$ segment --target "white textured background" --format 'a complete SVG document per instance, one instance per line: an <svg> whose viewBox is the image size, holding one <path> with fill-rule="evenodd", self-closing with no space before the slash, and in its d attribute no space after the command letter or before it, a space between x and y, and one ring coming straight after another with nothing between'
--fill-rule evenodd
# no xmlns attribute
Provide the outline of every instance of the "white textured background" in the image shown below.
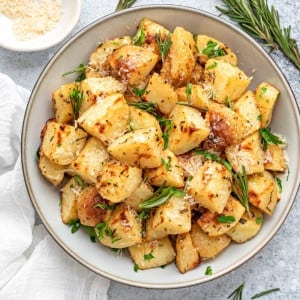
<svg viewBox="0 0 300 300"><path fill-rule="evenodd" d="M240 283L245 282L244 295L243 299L250 299L250 296L260 291L274 287L279 287L282 291L262 298L263 299L280 299L293 300L300 299L300 236L299 232L300 222L300 195L298 191L297 199L284 224L275 236L262 251L236 270L212 282L191 287L172 290L150 290L126 286L112 281L109 291L108 299L119 300L129 299L134 300L167 299L214 300L225 299ZM0 48L0 72L6 73L18 84L31 90L39 75L48 61L60 46L59 45L46 51L31 53L13 52ZM292 25L292 35L300 44L300 0L268 0L269 4L275 5L279 12L282 25ZM117 4L117 0L84 0L82 13L80 20L72 34L74 34L86 25L102 16L112 13ZM299 106L300 103L300 71L279 52L275 52L271 55L279 66L289 82L296 97ZM221 6L223 1L215 0L190 0L183 1L177 0L157 1L137 0L135 6L149 4L172 4L183 5L204 10L217 15L216 5Z"/></svg>

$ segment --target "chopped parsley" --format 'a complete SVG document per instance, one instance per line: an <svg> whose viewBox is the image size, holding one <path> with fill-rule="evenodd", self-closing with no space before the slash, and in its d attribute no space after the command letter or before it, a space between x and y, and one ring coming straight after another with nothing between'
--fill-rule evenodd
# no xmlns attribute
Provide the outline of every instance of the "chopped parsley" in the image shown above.
<svg viewBox="0 0 300 300"><path fill-rule="evenodd" d="M284 144L284 143L278 136L271 133L270 129L265 128L261 128L260 130L259 128L259 132L262 138L262 142L264 151L266 151L267 148L269 144L273 144L278 145Z"/></svg>
<svg viewBox="0 0 300 300"><path fill-rule="evenodd" d="M212 275L213 273L212 267L211 266L207 266L206 270L205 271L205 275Z"/></svg>
<svg viewBox="0 0 300 300"><path fill-rule="evenodd" d="M68 225L72 226L71 227L71 233L73 233L77 232L81 225L79 220L77 219L73 220L70 220L68 223Z"/></svg>
<svg viewBox="0 0 300 300"><path fill-rule="evenodd" d="M234 216L221 215L220 214L217 218L218 223L227 223L229 224L235 222L235 220L236 220Z"/></svg>
<svg viewBox="0 0 300 300"><path fill-rule="evenodd" d="M133 266L134 272L138 272L139 268L138 264L134 264L134 268Z"/></svg>
<svg viewBox="0 0 300 300"><path fill-rule="evenodd" d="M192 89L192 84L188 82L186 86L186 90L187 100L189 102L191 101Z"/></svg>
<svg viewBox="0 0 300 300"><path fill-rule="evenodd" d="M144 260L147 260L148 261L154 258L155 258L152 253L151 251L150 253L146 254L144 254Z"/></svg>
<svg viewBox="0 0 300 300"><path fill-rule="evenodd" d="M263 86L262 88L261 86L260 93L261 98L267 91L267 87L266 86Z"/></svg>
<svg viewBox="0 0 300 300"><path fill-rule="evenodd" d="M256 224L262 224L263 222L263 217L261 216L262 217L257 217L256 220Z"/></svg>
<svg viewBox="0 0 300 300"><path fill-rule="evenodd" d="M97 203L97 204L93 206L96 208L98 208L106 210L112 210L116 207L115 206L113 203L112 205L105 203Z"/></svg>
<svg viewBox="0 0 300 300"><path fill-rule="evenodd" d="M207 46L202 51L202 53L208 56L208 58L210 58L222 56L226 55L226 52L222 49L220 49L219 44L216 42L210 40L210 41L207 42Z"/></svg>
<svg viewBox="0 0 300 300"><path fill-rule="evenodd" d="M163 132L162 137L164 141L164 149L167 149L168 147L169 139L169 135L170 131L172 128L173 124L172 120L168 119L161 119L163 118L159 119L159 123L162 128L163 126Z"/></svg>
<svg viewBox="0 0 300 300"><path fill-rule="evenodd" d="M146 90L146 88L142 89L138 88L139 87L132 86L132 88L136 96L139 97L139 98L143 96Z"/></svg>

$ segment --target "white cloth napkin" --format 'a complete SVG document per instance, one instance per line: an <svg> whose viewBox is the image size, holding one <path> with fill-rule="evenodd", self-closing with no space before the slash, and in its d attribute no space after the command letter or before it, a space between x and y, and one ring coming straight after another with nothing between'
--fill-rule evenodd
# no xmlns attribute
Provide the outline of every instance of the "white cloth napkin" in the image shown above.
<svg viewBox="0 0 300 300"><path fill-rule="evenodd" d="M29 97L29 91L17 85L7 76L0 72L0 208L0 300L31 300L40 299L47 300L92 299L103 300L107 299L107 292L109 285L109 281L85 268L70 257L57 245L45 230L43 225L35 225L35 213L26 190L22 172L20 157L20 137L24 110Z"/></svg>

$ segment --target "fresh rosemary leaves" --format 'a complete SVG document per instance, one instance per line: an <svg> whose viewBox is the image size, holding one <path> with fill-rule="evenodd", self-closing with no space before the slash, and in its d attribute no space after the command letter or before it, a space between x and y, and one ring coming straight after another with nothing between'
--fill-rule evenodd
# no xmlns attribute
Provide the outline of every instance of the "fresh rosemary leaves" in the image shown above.
<svg viewBox="0 0 300 300"><path fill-rule="evenodd" d="M300 69L300 54L296 40L291 37L291 26L282 28L280 23L279 14L274 6L269 7L266 0L222 0L227 7L216 7L220 12L228 16L232 20L236 22L248 33L254 37L264 42L264 46L274 50L281 49L284 54L293 62L298 69Z"/></svg>
<svg viewBox="0 0 300 300"><path fill-rule="evenodd" d="M76 84L76 87L70 92L69 96L72 102L74 114L74 118L76 119L78 118L80 109L82 104L83 96L83 92L81 91L80 90Z"/></svg>
<svg viewBox="0 0 300 300"><path fill-rule="evenodd" d="M76 73L78 74L75 80L77 82L79 82L85 79L86 78L85 75L85 71L87 67L87 65L82 64L78 64L80 65L78 66L74 69L63 74L61 75L64 76L70 75Z"/></svg>
<svg viewBox="0 0 300 300"><path fill-rule="evenodd" d="M142 209L147 209L156 207L161 205L169 201L170 198L174 196L182 197L185 195L185 191L179 190L173 187L164 187L164 185L163 185L154 193L155 194L138 205Z"/></svg>
<svg viewBox="0 0 300 300"><path fill-rule="evenodd" d="M116 7L115 11L119 11L124 9L129 8L137 1L135 0L120 0L118 3L117 7Z"/></svg>
<svg viewBox="0 0 300 300"><path fill-rule="evenodd" d="M163 63L167 55L169 50L172 43L171 39L171 35L169 32L168 34L164 40L162 39L161 32L159 32L159 33L155 35L155 39L157 43L162 59Z"/></svg>

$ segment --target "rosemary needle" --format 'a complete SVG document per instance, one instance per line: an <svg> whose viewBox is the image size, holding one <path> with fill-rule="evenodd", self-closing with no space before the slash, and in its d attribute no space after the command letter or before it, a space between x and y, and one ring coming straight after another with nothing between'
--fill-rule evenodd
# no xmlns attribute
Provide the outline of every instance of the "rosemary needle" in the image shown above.
<svg viewBox="0 0 300 300"><path fill-rule="evenodd" d="M300 53L296 41L291 36L291 26L283 28L281 26L278 12L274 6L269 7L266 0L222 0L227 7L216 7L220 12L228 16L232 20L236 22L248 33L254 37L264 42L264 46L274 50L281 49L284 54L293 62L298 69L300 69Z"/></svg>
<svg viewBox="0 0 300 300"><path fill-rule="evenodd" d="M120 0L118 3L117 8L116 6L116 11L119 11L124 9L129 8L137 1L135 0Z"/></svg>

